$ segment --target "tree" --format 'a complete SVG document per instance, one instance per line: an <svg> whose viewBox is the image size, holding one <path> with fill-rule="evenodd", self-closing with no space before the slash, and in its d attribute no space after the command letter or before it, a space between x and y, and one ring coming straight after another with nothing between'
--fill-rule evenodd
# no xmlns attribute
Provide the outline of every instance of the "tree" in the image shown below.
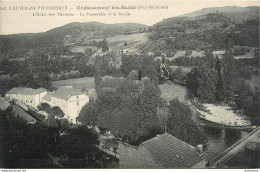
<svg viewBox="0 0 260 172"><path fill-rule="evenodd" d="M187 86L190 96L193 97L193 96L197 97L203 102L208 102L208 103L216 101L215 100L216 88L215 86L217 78L216 79L216 74L215 70L211 68L204 64L202 64L198 67L196 67L192 69L190 73L187 74Z"/></svg>
<svg viewBox="0 0 260 172"><path fill-rule="evenodd" d="M207 102L211 103L215 101L216 87L215 88L216 79L216 75L215 70L206 66L202 65L203 66L199 67L200 76L198 79L199 85L200 85L197 91L198 96L202 102Z"/></svg>
<svg viewBox="0 0 260 172"><path fill-rule="evenodd" d="M174 99L169 102L169 106L168 107L170 112L170 116L169 121L167 126L170 130L168 132L179 139L192 145L195 146L204 142L206 138L205 136L200 129L191 118L192 116L192 111L189 107L189 106L184 103L180 102L178 99Z"/></svg>
<svg viewBox="0 0 260 172"><path fill-rule="evenodd" d="M236 78L235 71L235 66L234 59L232 51L232 41L230 37L227 37L226 44L226 50L225 54L223 58L222 64L223 68L223 89L225 97L227 101L232 101L233 99L235 88L235 82Z"/></svg>
<svg viewBox="0 0 260 172"><path fill-rule="evenodd" d="M223 93L224 95L223 90L223 84L222 71L221 62L219 58L218 57L217 55L216 57L216 67L217 77L216 92L216 100L219 101L223 101L223 95L224 97Z"/></svg>
<svg viewBox="0 0 260 172"><path fill-rule="evenodd" d="M62 111L60 107L56 106L54 106L53 108L52 106L52 111L55 117L56 116L60 118L63 118L65 115L63 111Z"/></svg>
<svg viewBox="0 0 260 172"><path fill-rule="evenodd" d="M150 78L151 79L155 77L158 77L159 76L158 71L157 69L159 68L153 58L145 55L145 57L143 58L141 70L142 72L142 77L145 77L146 76Z"/></svg>
<svg viewBox="0 0 260 172"><path fill-rule="evenodd" d="M140 95L139 99L140 105L142 109L145 116L149 116L156 115L157 109L158 105L159 107L160 99L160 90L156 87L152 81L151 81L144 85L144 89Z"/></svg>
<svg viewBox="0 0 260 172"><path fill-rule="evenodd" d="M141 59L142 58L136 55L122 55L122 64L121 69L124 74L127 75L132 71L134 70L138 71L140 67Z"/></svg>
<svg viewBox="0 0 260 172"><path fill-rule="evenodd" d="M102 39L104 40L98 42L97 46L98 48L102 48L102 52L105 52L109 50L107 43L108 43L106 39Z"/></svg>
<svg viewBox="0 0 260 172"><path fill-rule="evenodd" d="M91 158L96 151L98 151L96 145L100 144L99 143L98 139L98 135L92 130L87 128L88 127L80 126L82 127L72 128L71 128L68 134L63 136L62 138L65 143L65 155L66 155L70 158L75 158L79 159L86 158Z"/></svg>
<svg viewBox="0 0 260 172"><path fill-rule="evenodd" d="M95 88L97 95L98 97L101 92L101 88L102 90L101 86L102 78L101 63L101 58L98 54L98 56L96 56L95 60L95 64L96 68L94 78L95 84Z"/></svg>
<svg viewBox="0 0 260 172"><path fill-rule="evenodd" d="M138 80L139 79L138 76L138 72L136 70L132 70L127 76L127 78L131 79L132 80Z"/></svg>
<svg viewBox="0 0 260 172"><path fill-rule="evenodd" d="M81 110L78 118L76 119L83 124L88 125L96 125L97 120L99 115L98 116L97 106L97 102L95 101L91 101L93 102L90 102L84 106L83 106L82 110Z"/></svg>
<svg viewBox="0 0 260 172"><path fill-rule="evenodd" d="M80 114L79 120L87 124L93 124L110 131L116 136L123 138L124 141L131 143L136 143L144 138L151 137L157 132L150 133L151 130L158 131L154 129L159 127L158 120L156 115L160 100L160 91L148 77L145 82L141 81L136 81L128 78L120 79L120 82L116 82L116 86L109 84L113 87L104 87L99 96L97 100L91 104L86 105L82 110Z"/></svg>
<svg viewBox="0 0 260 172"><path fill-rule="evenodd" d="M162 101L161 105L159 107L158 105L157 112L158 122L161 128L164 128L165 133L167 130L167 124L169 121L170 116L170 112L167 106L167 102L166 101Z"/></svg>

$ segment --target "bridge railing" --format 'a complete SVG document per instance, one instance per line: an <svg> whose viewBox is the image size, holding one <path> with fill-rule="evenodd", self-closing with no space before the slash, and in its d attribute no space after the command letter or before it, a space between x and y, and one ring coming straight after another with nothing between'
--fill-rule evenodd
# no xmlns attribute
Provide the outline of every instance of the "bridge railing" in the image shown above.
<svg viewBox="0 0 260 172"><path fill-rule="evenodd" d="M243 142L251 136L260 130L260 127L257 128L241 139L227 149L213 159L210 164L212 165L213 164L226 154L231 150L235 148L237 146Z"/></svg>

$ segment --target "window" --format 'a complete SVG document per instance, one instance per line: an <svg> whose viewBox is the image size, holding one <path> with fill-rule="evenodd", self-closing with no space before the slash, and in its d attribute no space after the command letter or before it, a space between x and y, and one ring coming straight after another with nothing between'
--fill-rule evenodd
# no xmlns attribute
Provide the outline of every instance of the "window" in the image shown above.
<svg viewBox="0 0 260 172"><path fill-rule="evenodd" d="M32 103L32 100L30 100L30 103Z"/></svg>
<svg viewBox="0 0 260 172"><path fill-rule="evenodd" d="M79 106L79 101L77 101L77 106Z"/></svg>
<svg viewBox="0 0 260 172"><path fill-rule="evenodd" d="M28 103L28 100L25 100L26 103Z"/></svg>
<svg viewBox="0 0 260 172"><path fill-rule="evenodd" d="M80 96L76 96L77 100L79 97Z"/></svg>

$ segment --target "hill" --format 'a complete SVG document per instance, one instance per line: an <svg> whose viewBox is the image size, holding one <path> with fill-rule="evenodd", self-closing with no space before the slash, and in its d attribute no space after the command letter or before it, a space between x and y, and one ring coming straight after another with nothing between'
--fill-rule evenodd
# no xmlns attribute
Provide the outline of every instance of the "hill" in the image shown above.
<svg viewBox="0 0 260 172"><path fill-rule="evenodd" d="M95 22L89 22L87 23L71 23L42 33L28 34L3 35L0 36L0 59L7 57L10 59L15 58L21 54L26 54L31 48L35 51L42 51L49 52L51 48L62 46L60 45L83 44L87 44L88 40L93 39L106 38L124 34L128 32L136 31L147 26L142 24L129 23L115 24L106 24Z"/></svg>
<svg viewBox="0 0 260 172"><path fill-rule="evenodd" d="M221 7L205 8L186 14L179 16L166 19L154 25L161 25L168 26L182 20L189 19L191 20L194 19L201 17L206 17L204 16L208 14L217 13L215 14L221 13L232 21L238 23L242 23L242 22L247 20L258 19L259 17L259 13L260 7L255 6L245 7L231 6L227 6L225 7Z"/></svg>
<svg viewBox="0 0 260 172"><path fill-rule="evenodd" d="M253 47L259 47L259 11L260 7L218 7L216 8L207 8L184 15L166 19L154 25L150 39L141 49L145 52L153 52L158 53L162 52L171 57L173 57L177 51L194 50L224 50L227 39L232 38L234 45Z"/></svg>

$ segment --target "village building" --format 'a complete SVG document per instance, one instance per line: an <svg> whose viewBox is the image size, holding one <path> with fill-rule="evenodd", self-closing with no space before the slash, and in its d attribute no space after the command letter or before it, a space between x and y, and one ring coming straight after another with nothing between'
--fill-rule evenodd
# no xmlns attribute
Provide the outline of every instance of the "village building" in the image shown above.
<svg viewBox="0 0 260 172"><path fill-rule="evenodd" d="M64 113L65 114L65 118L67 118L71 121L69 122L75 123L77 122L76 119L78 116L82 108L85 104L89 102L89 96L80 91L81 90L76 89L71 86L61 86L54 92L49 92L43 97L42 101L47 103L53 107L56 106L60 107L61 109Z"/></svg>
<svg viewBox="0 0 260 172"><path fill-rule="evenodd" d="M20 87L16 87L14 88L13 88L7 92L6 91L5 97L12 99L18 100L25 104L26 105L30 106L36 109L37 109L37 106L42 102L42 98L47 94L47 90L43 88L34 89L30 88Z"/></svg>
<svg viewBox="0 0 260 172"><path fill-rule="evenodd" d="M146 141L142 143L138 146L133 146L125 143L119 142L119 164L120 168L156 168L154 169L163 168L205 168L206 164L206 159L207 154L200 149L200 150L186 143L167 133L164 133Z"/></svg>

